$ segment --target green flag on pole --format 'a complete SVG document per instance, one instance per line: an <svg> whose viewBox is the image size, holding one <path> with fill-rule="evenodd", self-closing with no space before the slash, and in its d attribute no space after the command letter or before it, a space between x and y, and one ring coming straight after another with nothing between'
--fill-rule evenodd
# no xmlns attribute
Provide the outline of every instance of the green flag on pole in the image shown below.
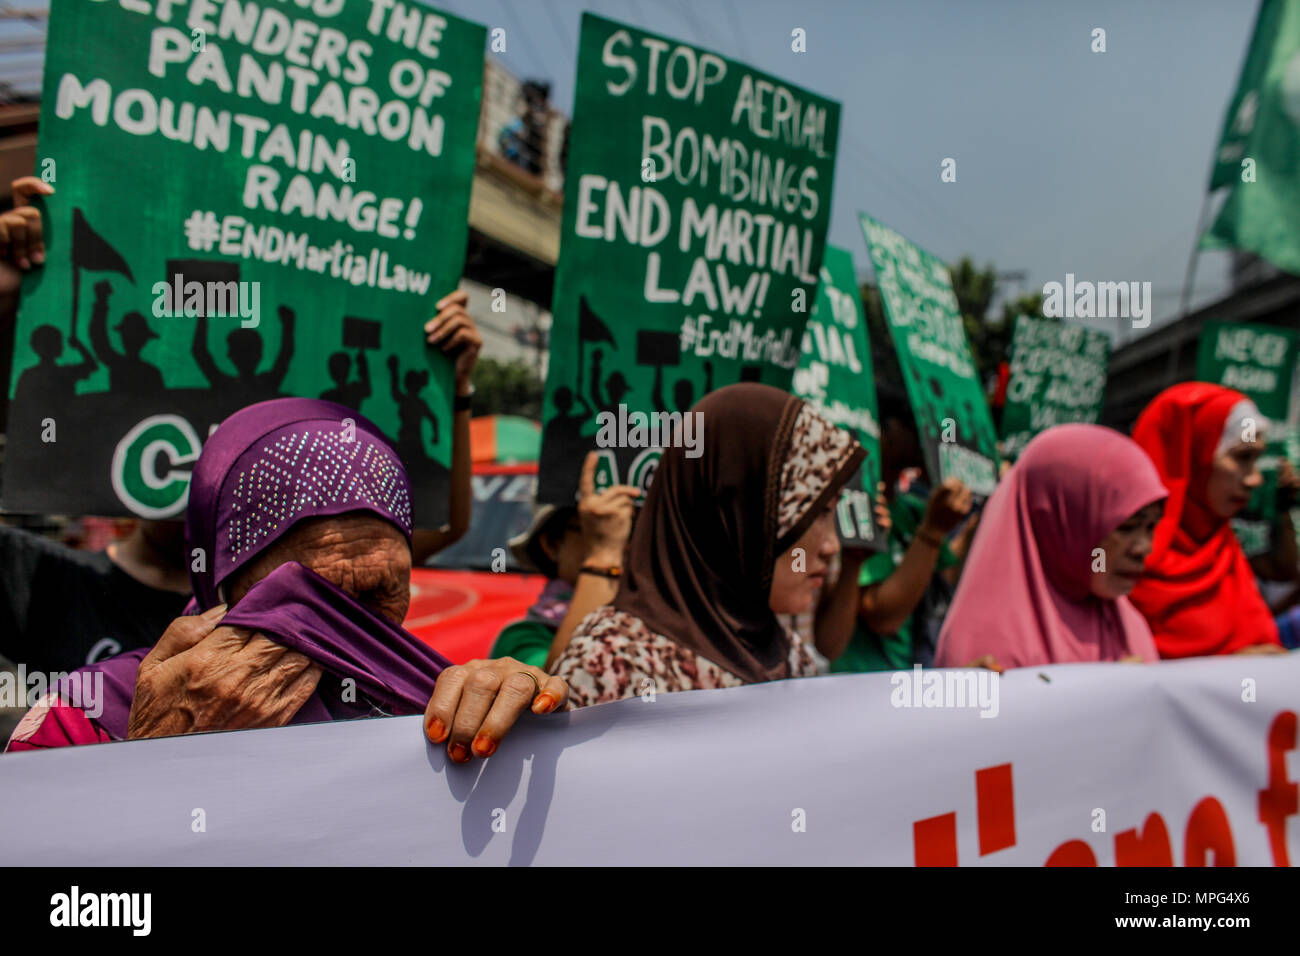
<svg viewBox="0 0 1300 956"><path fill-rule="evenodd" d="M1300 273L1300 230L1295 226L1300 212L1300 0L1263 0L1238 86L1229 107L1210 179L1210 190L1231 185L1231 190L1212 227L1201 240L1201 248L1234 248L1252 252L1287 271Z"/></svg>

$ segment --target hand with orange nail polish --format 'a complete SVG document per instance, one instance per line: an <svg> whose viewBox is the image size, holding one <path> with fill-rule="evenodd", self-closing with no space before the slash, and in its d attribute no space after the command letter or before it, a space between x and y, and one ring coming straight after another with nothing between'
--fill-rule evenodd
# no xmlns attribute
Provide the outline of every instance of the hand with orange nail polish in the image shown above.
<svg viewBox="0 0 1300 956"><path fill-rule="evenodd" d="M447 668L439 677L425 715L425 733L431 743L446 744L449 758L454 763L468 763L473 755L484 758L492 755L520 714L529 709L536 714L550 713L560 708L567 698L568 688L565 680L511 658L507 657L493 660L478 660Z"/></svg>

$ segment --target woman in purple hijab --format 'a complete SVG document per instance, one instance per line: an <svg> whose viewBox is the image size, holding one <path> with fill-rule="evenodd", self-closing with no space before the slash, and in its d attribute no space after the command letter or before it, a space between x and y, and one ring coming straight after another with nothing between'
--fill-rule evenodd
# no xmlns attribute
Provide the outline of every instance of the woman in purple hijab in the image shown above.
<svg viewBox="0 0 1300 956"><path fill-rule="evenodd" d="M10 740L10 751L129 739L426 712L426 733L458 762L490 754L525 706L541 714L560 708L568 694L564 681L510 658L453 665L401 627L410 599L411 489L399 456L375 426L351 408L320 400L289 398L259 403L233 414L210 436L192 474L186 528L195 601L150 650L135 650L76 672L29 711Z"/></svg>

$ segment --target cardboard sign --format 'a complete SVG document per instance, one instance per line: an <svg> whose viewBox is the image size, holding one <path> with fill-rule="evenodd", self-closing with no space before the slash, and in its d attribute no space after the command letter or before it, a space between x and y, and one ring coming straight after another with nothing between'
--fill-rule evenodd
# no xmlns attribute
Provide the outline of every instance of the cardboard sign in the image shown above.
<svg viewBox="0 0 1300 956"><path fill-rule="evenodd" d="M451 437L451 367L440 352L425 349L422 328L437 300L457 286L463 266L483 64L484 28L426 7L387 7L359 0L316 0L312 4L117 4L55 0L50 16L37 171L56 191L45 204L47 263L27 277L17 322L3 502L7 510L178 517L187 503L189 470L211 428L242 406L281 396L322 397L359 410L393 438L413 480L417 526L443 524Z"/></svg>
<svg viewBox="0 0 1300 956"><path fill-rule="evenodd" d="M1110 340L1106 334L1061 322L1019 316L1014 327L1006 403L1002 417L1003 456L1014 460L1035 435L1053 425L1076 422L1095 423L1100 415L1108 371Z"/></svg>
<svg viewBox="0 0 1300 956"><path fill-rule="evenodd" d="M995 488L998 472L996 434L984 391L979 380L948 271L942 261L864 213L859 215L916 421L930 479L935 485L950 476L959 477L976 495L987 496Z"/></svg>
<svg viewBox="0 0 1300 956"><path fill-rule="evenodd" d="M794 393L814 403L831 422L850 431L867 451L859 475L843 489L837 511L840 536L846 546L883 551L887 540L875 521L873 503L881 473L880 430L869 338L851 252L828 244L824 257L815 309L803 335L803 356L794 378Z"/></svg>
<svg viewBox="0 0 1300 956"><path fill-rule="evenodd" d="M1269 553L1274 547L1274 531L1277 518L1277 490L1282 461L1289 458L1294 464L1300 464L1300 398L1296 394L1300 381L1295 371L1300 360L1300 331L1267 325L1213 321L1203 327L1197 353L1197 380L1216 383L1236 390L1251 398L1270 423L1265 449L1257 463L1265 481L1253 493L1249 503L1231 522L1246 554L1251 557Z"/></svg>
<svg viewBox="0 0 1300 956"><path fill-rule="evenodd" d="M759 381L788 390L800 356L801 335L815 297L829 215L839 116L838 104L700 48L587 14L582 19L574 113L569 146L560 257L557 265L540 471L539 500L556 503L572 502L585 454L599 448L598 487L617 482L647 487L665 443L698 441L682 416L709 390L739 381Z"/></svg>

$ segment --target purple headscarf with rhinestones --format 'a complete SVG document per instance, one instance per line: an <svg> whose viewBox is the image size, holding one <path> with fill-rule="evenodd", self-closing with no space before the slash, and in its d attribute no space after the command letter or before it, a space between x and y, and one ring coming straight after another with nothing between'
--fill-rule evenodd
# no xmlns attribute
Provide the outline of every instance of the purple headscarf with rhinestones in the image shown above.
<svg viewBox="0 0 1300 956"><path fill-rule="evenodd" d="M198 613L221 603L221 584L304 519L365 510L393 523L409 540L413 529L410 486L399 456L375 425L350 408L321 400L285 398L255 404L232 415L211 434L191 476L186 528L195 600L186 613ZM337 587L298 563L289 561L255 584L223 619L222 624L252 629L320 664L325 674L317 690L290 722L303 723L384 713L422 713L438 676L451 662L407 631L365 607ZM96 722L117 739L125 738L136 676L145 648L81 669L105 672L103 712Z"/></svg>
<svg viewBox="0 0 1300 956"><path fill-rule="evenodd" d="M351 408L323 400L288 398L254 404L230 416L208 439L191 477L186 533L189 548L204 550L206 572L191 571L191 582L200 611L221 603L219 588L226 579L290 530L299 520L365 509L391 522L410 540L412 529L410 485L398 455L376 426Z"/></svg>

